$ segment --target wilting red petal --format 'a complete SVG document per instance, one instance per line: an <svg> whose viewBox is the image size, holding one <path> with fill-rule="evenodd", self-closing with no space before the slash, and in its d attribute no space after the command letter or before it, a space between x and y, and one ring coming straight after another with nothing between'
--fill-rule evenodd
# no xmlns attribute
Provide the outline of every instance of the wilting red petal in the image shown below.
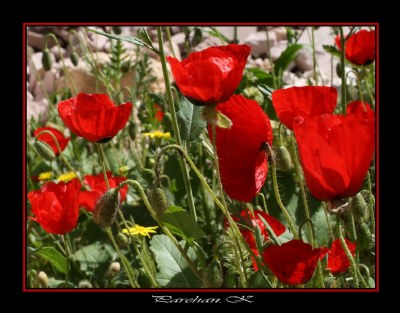
<svg viewBox="0 0 400 313"><path fill-rule="evenodd" d="M263 255L264 262L277 278L284 284L291 285L303 284L310 280L315 270L317 263L321 256L328 252L328 248L319 248L313 249L311 245L299 240L292 240L285 243L280 246L276 245L270 245L264 250Z"/></svg>
<svg viewBox="0 0 400 313"><path fill-rule="evenodd" d="M35 216L32 219L38 222L43 228L47 232L55 234L64 234L69 232L75 228L76 226L79 214L79 191L81 187L79 180L75 178L67 183L61 182L57 184L50 182L41 187L40 190L32 191L28 193L28 198L32 206L32 211Z"/></svg>
<svg viewBox="0 0 400 313"><path fill-rule="evenodd" d="M218 105L216 109L230 119L233 124L231 128L224 128L216 127L216 140L222 185L226 193L233 199L246 202L250 202L264 185L268 169L266 153L262 147L265 143L272 145L272 128L269 119L257 102L246 98L240 95L234 95L227 101ZM211 125L208 125L208 129L210 140L212 140L212 130Z"/></svg>
<svg viewBox="0 0 400 313"><path fill-rule="evenodd" d="M337 47L339 50L340 51L342 50L341 45L341 36L339 35L338 34L335 38L335 43Z"/></svg>
<svg viewBox="0 0 400 313"><path fill-rule="evenodd" d="M303 119L307 119L327 113L332 113L335 108L337 100L337 91L334 87L318 86L306 86L304 87L294 87L283 89L278 89L272 93L272 101L276 112L281 122L290 129L293 129L293 120L299 116Z"/></svg>
<svg viewBox="0 0 400 313"><path fill-rule="evenodd" d="M116 106L112 103L108 96L103 94L89 94L79 93L77 97L62 101L58 105L58 110L61 118L66 126L75 134L93 142L105 143L114 137L125 125L129 118L132 107L132 103L127 103Z"/></svg>
<svg viewBox="0 0 400 313"><path fill-rule="evenodd" d="M345 46L345 53L346 59L354 64L359 65L366 65L372 63L375 59L375 30L371 31L364 30L360 30L360 31L350 36L350 38L346 41Z"/></svg>
<svg viewBox="0 0 400 313"><path fill-rule="evenodd" d="M214 104L226 101L233 93L239 84L241 80L244 68L250 51L250 46L232 44L225 46L211 47L199 52L192 52L189 57L181 62L173 57L166 58L170 64L173 75L178 86L183 95L190 98L206 104Z"/></svg>
<svg viewBox="0 0 400 313"><path fill-rule="evenodd" d="M354 196L360 189L374 155L374 123L370 120L360 119L353 115L340 116L342 115L325 114L321 116L300 122L294 123L294 133L298 144L300 157L307 185L312 195L319 200L329 200Z"/></svg>
<svg viewBox="0 0 400 313"><path fill-rule="evenodd" d="M91 187L91 191L81 191L79 198L79 205L89 211L93 212L96 202L108 189L104 180L104 175L101 173L97 175L85 175L84 178L85 183ZM118 187L118 186L127 179L125 177L113 176L111 172L107 170L107 176L110 188L114 188ZM128 188L128 186L125 186L119 190L121 198L120 202L122 203L126 199Z"/></svg>
<svg viewBox="0 0 400 313"><path fill-rule="evenodd" d="M39 127L41 128L37 128L34 132L34 136L38 136L42 131L49 131L54 135L57 140L62 152L65 149L70 140L70 137L65 137L62 132L52 127ZM40 140L46 143L51 147L55 154L55 155L59 155L60 153L59 149L57 147L56 143L50 134L44 133L38 137L38 140Z"/></svg>
<svg viewBox="0 0 400 313"><path fill-rule="evenodd" d="M330 251L328 253L328 257L327 268L331 273L335 273L346 272L350 266L350 262L343 248L339 239L336 239L332 244ZM356 244L345 238L346 244L350 251L354 257L356 249Z"/></svg>

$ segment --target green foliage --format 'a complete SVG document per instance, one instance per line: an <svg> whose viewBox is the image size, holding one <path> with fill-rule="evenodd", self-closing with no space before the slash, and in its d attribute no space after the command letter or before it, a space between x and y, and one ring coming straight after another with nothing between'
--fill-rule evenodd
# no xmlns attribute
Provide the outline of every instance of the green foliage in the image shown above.
<svg viewBox="0 0 400 313"><path fill-rule="evenodd" d="M52 247L43 247L36 250L30 252L31 257L36 255L51 263L58 272L65 273L68 271L68 263L66 258L54 248Z"/></svg>

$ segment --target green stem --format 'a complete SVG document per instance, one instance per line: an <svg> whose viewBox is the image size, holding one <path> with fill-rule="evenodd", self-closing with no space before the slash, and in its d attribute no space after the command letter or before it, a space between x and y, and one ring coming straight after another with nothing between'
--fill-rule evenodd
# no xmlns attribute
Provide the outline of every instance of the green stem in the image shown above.
<svg viewBox="0 0 400 313"><path fill-rule="evenodd" d="M375 220L374 201L375 203L372 191L372 187L371 176L368 170L367 176L367 180L369 195L369 201L368 206L371 224L371 230L374 235L375 233Z"/></svg>
<svg viewBox="0 0 400 313"><path fill-rule="evenodd" d="M63 234L62 236L64 244L65 250L64 249L65 253L67 262L67 270L65 274L65 285L67 286L69 282L70 263L70 250L68 246L67 239L67 234Z"/></svg>
<svg viewBox="0 0 400 313"><path fill-rule="evenodd" d="M152 207L140 183L134 180L128 179L120 184L116 189L117 192L126 185L130 185L135 187L139 192L145 204L145 205L153 219L155 220L163 231L169 238L180 252L192 270L195 275L201 280L202 279L202 275L197 269L196 265L195 265L182 247L177 240L165 226L163 222L158 216Z"/></svg>
<svg viewBox="0 0 400 313"><path fill-rule="evenodd" d="M265 27L266 36L267 40L267 46L268 56L271 67L272 77L273 77L274 89L278 89L277 79L276 78L274 66L274 63L272 59L271 51L270 46L269 35L267 27Z"/></svg>
<svg viewBox="0 0 400 313"><path fill-rule="evenodd" d="M314 28L312 25L311 29L312 43L312 48L313 66L313 73L315 85L318 85L317 66L316 56L315 43Z"/></svg>
<svg viewBox="0 0 400 313"><path fill-rule="evenodd" d="M159 46L160 57L161 61L167 97L169 105L169 110L170 110L174 133L174 137L179 146L183 146L182 141L180 135L174 103L171 88L167 67L164 50L162 34L161 27L157 27L157 31ZM185 187L187 194L188 204L191 216L195 222L197 221L197 217L189 176L188 169L183 161L179 158L179 163L183 174L183 178Z"/></svg>
<svg viewBox="0 0 400 313"><path fill-rule="evenodd" d="M167 38L170 46L173 57L176 58L176 55L174 50L173 43L171 37L170 29L169 27L165 27L166 29Z"/></svg>
<svg viewBox="0 0 400 313"><path fill-rule="evenodd" d="M343 27L339 27L340 36L341 48L340 56L341 74L341 81L342 79L341 88L341 94L342 110L342 114L346 114L346 83L345 62L345 38L343 32Z"/></svg>
<svg viewBox="0 0 400 313"><path fill-rule="evenodd" d="M329 216L328 215L326 202L323 202L323 205L325 217L328 228L332 239L333 242L335 239L332 227L329 220Z"/></svg>
<svg viewBox="0 0 400 313"><path fill-rule="evenodd" d="M260 193L258 193L257 196L258 197L260 196L262 199L264 211L268 214L269 214L269 213L266 201L264 194Z"/></svg>
<svg viewBox="0 0 400 313"><path fill-rule="evenodd" d="M106 171L105 161L104 152L102 147L101 144L96 144L98 148L100 160L101 166L102 166L102 170L104 178L107 188L108 189L110 189L110 185L108 179Z"/></svg>
<svg viewBox="0 0 400 313"><path fill-rule="evenodd" d="M297 179L301 194L303 202L303 206L305 211L305 216L306 220L311 220L306 194L302 177L301 169L296 147L295 139L294 134L292 137L291 144L295 170ZM313 230L310 224L308 224L309 230L311 237L311 243L314 248L315 242L315 235L313 234Z"/></svg>

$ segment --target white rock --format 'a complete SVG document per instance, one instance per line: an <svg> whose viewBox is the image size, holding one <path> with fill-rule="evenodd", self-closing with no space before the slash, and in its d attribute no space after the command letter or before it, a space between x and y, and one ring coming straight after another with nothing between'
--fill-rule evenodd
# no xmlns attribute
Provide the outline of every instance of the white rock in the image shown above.
<svg viewBox="0 0 400 313"><path fill-rule="evenodd" d="M95 50L96 51L107 51L109 50L109 38L105 37L106 36L99 35L95 33L88 31L87 34L88 42L91 48ZM104 31L100 29L98 29L96 30L102 31Z"/></svg>
<svg viewBox="0 0 400 313"><path fill-rule="evenodd" d="M258 32L250 34L246 39L244 43L250 46L252 50L251 54L255 56L259 56L263 54L267 54L268 49L268 45L270 47L276 45L277 41L276 37L275 32L271 31L268 31L268 33L269 41L267 45L267 36L265 31L258 31Z"/></svg>
<svg viewBox="0 0 400 313"><path fill-rule="evenodd" d="M36 48L40 50L43 50L45 46L45 35L41 34L31 31L28 30L27 35L27 41L28 45L34 48ZM54 46L55 44L55 42L53 38L51 37L49 37L47 41L47 47L50 48Z"/></svg>
<svg viewBox="0 0 400 313"><path fill-rule="evenodd" d="M172 36L171 35L171 40L176 43L179 48L182 49L184 48L185 36L186 35L182 32L176 34Z"/></svg>
<svg viewBox="0 0 400 313"><path fill-rule="evenodd" d="M50 49L49 49L52 54L54 55L56 60L60 60L61 56L61 55L65 58L67 53L66 49L65 49L61 47L60 48L57 46L55 46ZM60 56L60 52L61 50L61 54Z"/></svg>
<svg viewBox="0 0 400 313"><path fill-rule="evenodd" d="M277 41L286 40L287 38L287 32L285 27L276 27L275 29L274 27L274 31L276 36Z"/></svg>
<svg viewBox="0 0 400 313"><path fill-rule="evenodd" d="M40 114L43 122L47 117L48 113L48 102L45 98L39 101L34 101L28 97L27 100L27 118L28 122L33 116L36 119L38 119Z"/></svg>
<svg viewBox="0 0 400 313"><path fill-rule="evenodd" d="M287 46L287 45L284 41L280 41L279 44L270 48L271 53L271 57L273 61L275 61L281 56L282 52L286 50Z"/></svg>
<svg viewBox="0 0 400 313"><path fill-rule="evenodd" d="M247 26L243 27L237 27L237 38L239 42L239 43L243 43L247 39L250 34L258 32L257 31L257 27L250 26ZM232 26L226 26L222 27L218 26L220 27L216 27L217 30L229 39L233 41L234 35L234 27Z"/></svg>
<svg viewBox="0 0 400 313"><path fill-rule="evenodd" d="M48 95L54 92L55 90L55 83L57 75L56 74L56 70L54 69L49 70L51 71L46 71L42 77L41 83L36 83L33 93L35 101L39 101L45 98L45 94L44 89L45 89Z"/></svg>
<svg viewBox="0 0 400 313"><path fill-rule="evenodd" d="M28 55L28 60L29 80L29 90L30 92L34 92L36 85L38 75L42 78L43 78L46 72L44 70L42 64L42 57L43 53L41 52L36 52L38 53L34 53L30 58ZM54 65L56 64L55 62L55 58L53 54L50 54Z"/></svg>
<svg viewBox="0 0 400 313"><path fill-rule="evenodd" d="M312 53L309 49L305 48L303 48L298 51L295 59L295 63L298 68L302 71L308 71L313 69L313 60Z"/></svg>

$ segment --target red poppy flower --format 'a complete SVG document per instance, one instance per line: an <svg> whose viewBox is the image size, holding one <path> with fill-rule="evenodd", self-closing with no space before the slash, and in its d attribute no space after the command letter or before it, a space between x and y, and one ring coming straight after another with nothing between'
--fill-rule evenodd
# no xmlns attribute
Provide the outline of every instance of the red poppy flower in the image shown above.
<svg viewBox="0 0 400 313"><path fill-rule="evenodd" d="M267 143L271 146L273 135L269 117L265 114L256 101L248 99L241 95L234 95L227 101L216 106L216 110L220 112L229 118L233 124L231 128L221 128L216 125L216 143L219 162L222 185L227 194L233 199L246 202L250 202L264 185L268 169L267 158L263 145ZM210 138L212 141L212 130L211 125L207 125Z"/></svg>
<svg viewBox="0 0 400 313"><path fill-rule="evenodd" d="M165 114L162 110L160 106L157 104L154 105L154 106L156 110L155 119L160 122L162 121Z"/></svg>
<svg viewBox="0 0 400 313"><path fill-rule="evenodd" d="M359 101L354 101L348 104L346 110L347 115L352 115L356 116L361 119L367 119L374 120L375 116L374 112L371 108L370 104L366 103L367 102L362 102L358 100Z"/></svg>
<svg viewBox="0 0 400 313"><path fill-rule="evenodd" d="M328 248L319 248L313 249L311 245L299 240L292 240L285 243L280 246L276 245L270 245L263 251L263 258L265 263L275 276L284 284L291 285L303 284L310 280L315 270L318 261L322 256L328 252Z"/></svg>
<svg viewBox="0 0 400 313"><path fill-rule="evenodd" d="M82 207L91 212L93 212L96 202L108 189L105 182L103 173L96 175L84 175L84 182L91 187L91 191L81 191L79 198L79 206ZM124 177L120 177L116 176L112 177L112 173L109 171L107 171L107 176L110 188L114 188L118 186L127 179ZM128 189L128 186L124 186L119 192L121 197L120 203L125 201Z"/></svg>
<svg viewBox="0 0 400 313"><path fill-rule="evenodd" d="M242 211L240 214L242 218L240 218L233 216L233 220L242 224L246 225L247 227L254 228L258 225L262 235L264 236L265 240L269 240L269 235L267 230L260 216L265 220L274 232L276 236L282 235L286 230L285 226L279 222L280 221L264 212L259 210L254 210L254 216L252 215L250 210L247 209ZM244 227L240 227L240 231L248 244L250 248L257 249L254 233L250 230ZM227 221L226 221L225 225L228 226Z"/></svg>
<svg viewBox="0 0 400 313"><path fill-rule="evenodd" d="M374 124L373 120L361 119L354 115L348 115L344 116L340 115L328 114L302 121L299 119L294 125L294 133L298 144L300 157L306 182L311 193L316 199L324 201L354 196L360 189L374 155Z"/></svg>
<svg viewBox="0 0 400 313"><path fill-rule="evenodd" d="M62 151L65 149L70 140L70 137L65 137L62 132L52 127L39 127L41 128L37 128L34 132L34 137L38 136L40 132L45 131L49 131L54 135L57 140ZM50 135L46 133L42 133L38 138L38 140L40 140L44 142L50 146L56 155L60 154L59 148L58 150L56 143Z"/></svg>
<svg viewBox="0 0 400 313"><path fill-rule="evenodd" d="M332 273L337 273L346 272L350 266L350 262L343 248L339 239L336 239L332 244L330 251L328 252L328 256L327 269ZM350 251L354 257L356 249L356 244L345 238L346 244Z"/></svg>
<svg viewBox="0 0 400 313"><path fill-rule="evenodd" d="M81 185L78 179L73 179L67 183L61 182L57 184L53 182L47 183L38 190L32 191L28 193L28 198L32 206L32 211L35 216L29 218L39 223L46 232L54 234L64 234L73 230L76 226L79 214L79 192Z"/></svg>
<svg viewBox="0 0 400 313"><path fill-rule="evenodd" d="M348 39L345 43L345 56L347 60L356 65L367 65L371 63L375 60L375 30L371 31L364 30L360 30L360 31L352 35ZM341 50L340 36L336 36L335 40L337 47Z"/></svg>
<svg viewBox="0 0 400 313"><path fill-rule="evenodd" d="M203 104L216 104L226 101L234 92L240 83L245 65L251 49L250 46L232 44L225 46L221 46L211 47L199 52L192 52L189 57L181 62L173 57L166 58L170 63L172 72L176 82L182 94L191 99L197 100Z"/></svg>
<svg viewBox="0 0 400 313"><path fill-rule="evenodd" d="M333 113L337 100L337 91L334 87L320 86L305 86L303 87L294 87L276 90L272 94L272 102L276 112L281 122L290 129L293 129L293 122L294 118L299 117L306 119L328 113Z"/></svg>
<svg viewBox="0 0 400 313"><path fill-rule="evenodd" d="M108 96L104 94L91 94L79 93L76 98L72 98L62 101L58 105L58 111L64 123L73 133L86 139L92 142L103 143L107 142L113 138L125 125L129 118L132 107L132 103L127 103L117 106L115 106Z"/></svg>

